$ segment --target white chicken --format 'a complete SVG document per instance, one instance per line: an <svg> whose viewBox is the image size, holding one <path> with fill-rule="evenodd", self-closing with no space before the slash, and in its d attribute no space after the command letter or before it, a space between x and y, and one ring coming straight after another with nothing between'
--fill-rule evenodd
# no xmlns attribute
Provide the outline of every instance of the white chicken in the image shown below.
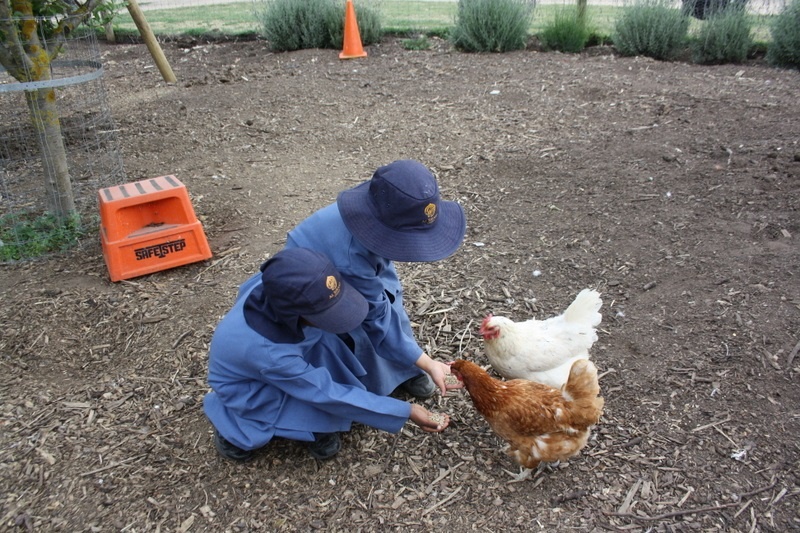
<svg viewBox="0 0 800 533"><path fill-rule="evenodd" d="M488 315L483 321L479 331L485 342L486 355L496 372L507 379L524 379L541 383L560 389L566 382L573 363L580 359L590 359L589 350L597 339L596 327L601 323L602 315L598 312L603 303L598 292L591 289L583 289L563 314L544 320L531 319L520 322L515 322L505 317Z"/></svg>

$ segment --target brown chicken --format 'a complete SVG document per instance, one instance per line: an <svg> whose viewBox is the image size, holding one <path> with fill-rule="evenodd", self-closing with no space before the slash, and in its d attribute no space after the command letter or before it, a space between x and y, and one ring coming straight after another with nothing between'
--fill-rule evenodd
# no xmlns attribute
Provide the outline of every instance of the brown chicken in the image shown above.
<svg viewBox="0 0 800 533"><path fill-rule="evenodd" d="M562 391L533 381L518 379L504 381L492 378L485 370L470 361L458 360L451 364L451 370L464 384L476 409L481 413L495 433L509 444L505 451L520 464L521 470L515 478L518 482L529 477L532 470L542 462L553 462L567 459L575 455L586 445L592 425L597 424L602 414L604 399L599 396L597 367L588 359L580 359L573 363L566 383Z"/></svg>

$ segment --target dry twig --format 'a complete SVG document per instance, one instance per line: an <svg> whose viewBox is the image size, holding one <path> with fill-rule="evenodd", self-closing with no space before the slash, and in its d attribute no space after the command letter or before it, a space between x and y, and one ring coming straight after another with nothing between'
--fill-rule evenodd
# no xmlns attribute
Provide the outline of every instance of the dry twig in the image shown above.
<svg viewBox="0 0 800 533"><path fill-rule="evenodd" d="M464 461L462 461L453 466L452 466L442 473L428 485L425 491L427 494L433 487L433 486L446 477L452 472L454 471L464 464Z"/></svg>
<svg viewBox="0 0 800 533"><path fill-rule="evenodd" d="M731 420L730 416L729 415L726 419L715 422L710 423L702 426L697 427L691 430L692 433L696 432L725 423Z"/></svg>
<svg viewBox="0 0 800 533"><path fill-rule="evenodd" d="M131 457L93 470L81 473L79 477L85 477L108 470L131 463L142 458L148 454L140 454L140 455Z"/></svg>
<svg viewBox="0 0 800 533"><path fill-rule="evenodd" d="M790 353L787 360L787 368L791 369L792 364L794 359L800 351L800 341L798 341L798 342Z"/></svg>
<svg viewBox="0 0 800 533"><path fill-rule="evenodd" d="M457 489L447 496L441 500L430 507L423 511L421 516L424 516L447 503L452 499L460 492L464 485L460 485Z"/></svg>
<svg viewBox="0 0 800 533"><path fill-rule="evenodd" d="M731 507L734 507L742 504L742 500L748 497L770 490L776 486L777 480L769 485L743 494L739 496L739 501L720 505L670 512L655 516L639 515L628 513L608 512L604 512L605 515L644 521L655 521L682 516L689 514L696 514L716 511Z"/></svg>

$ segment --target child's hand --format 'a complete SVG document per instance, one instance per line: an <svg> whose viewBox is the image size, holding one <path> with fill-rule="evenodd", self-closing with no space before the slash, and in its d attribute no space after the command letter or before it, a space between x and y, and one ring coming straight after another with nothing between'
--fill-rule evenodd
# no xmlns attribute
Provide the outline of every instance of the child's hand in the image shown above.
<svg viewBox="0 0 800 533"><path fill-rule="evenodd" d="M448 415L440 413L433 413L429 411L421 405L411 403L411 414L410 419L422 429L423 431L435 433L440 432L447 428L450 420Z"/></svg>
<svg viewBox="0 0 800 533"><path fill-rule="evenodd" d="M445 395L447 390L463 388L463 383L452 379L449 365L444 363L432 360L428 355L423 353L417 361L416 366L428 373L443 395Z"/></svg>

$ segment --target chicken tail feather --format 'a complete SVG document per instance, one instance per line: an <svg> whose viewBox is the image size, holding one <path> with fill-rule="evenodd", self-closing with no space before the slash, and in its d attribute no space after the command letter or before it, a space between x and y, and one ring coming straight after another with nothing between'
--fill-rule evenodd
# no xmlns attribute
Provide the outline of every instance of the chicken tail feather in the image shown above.
<svg viewBox="0 0 800 533"><path fill-rule="evenodd" d="M598 312L602 305L602 301L598 292L591 289L583 289L577 296L564 313L565 320L569 322L589 324L594 327L600 324L603 316Z"/></svg>
<svg viewBox="0 0 800 533"><path fill-rule="evenodd" d="M562 393L570 404L570 411L573 417L573 422L577 425L588 427L597 423L601 415L605 400L599 396L600 391L597 368L589 359L581 359L572 364L569 376Z"/></svg>

